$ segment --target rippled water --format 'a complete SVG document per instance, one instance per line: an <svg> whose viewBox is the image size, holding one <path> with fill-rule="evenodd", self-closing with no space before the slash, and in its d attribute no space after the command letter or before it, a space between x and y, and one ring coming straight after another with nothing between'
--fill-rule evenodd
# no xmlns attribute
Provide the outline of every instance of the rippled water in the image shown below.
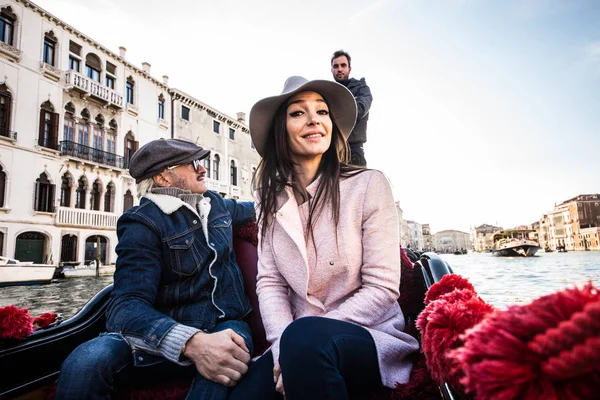
<svg viewBox="0 0 600 400"><path fill-rule="evenodd" d="M454 272L468 278L483 299L497 307L504 308L509 305L528 303L535 298L567 288L571 288L576 285L580 287L587 283L591 280L596 286L600 286L600 252L588 252L546 253L540 252L537 256L528 258L518 257L499 257L493 256L489 253L475 253L464 255L441 255L452 267Z"/></svg>
<svg viewBox="0 0 600 400"><path fill-rule="evenodd" d="M600 285L600 252L571 252L567 253L543 253L531 258L513 258L495 257L490 254L441 255L451 265L455 272L466 277L471 281L482 298L497 307L503 308L509 305L527 303L540 296L577 285L581 286L592 280L596 286ZM45 312L60 312L66 318L75 314L94 294L112 282L112 277L64 279L52 284L44 285L0 288L0 307L12 304L21 307L29 307L31 316L37 316Z"/></svg>

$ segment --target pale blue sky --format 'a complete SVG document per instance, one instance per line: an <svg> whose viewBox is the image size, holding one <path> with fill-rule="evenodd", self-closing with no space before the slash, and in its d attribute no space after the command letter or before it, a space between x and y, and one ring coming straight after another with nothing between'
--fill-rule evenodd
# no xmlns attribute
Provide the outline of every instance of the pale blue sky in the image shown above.
<svg viewBox="0 0 600 400"><path fill-rule="evenodd" d="M342 47L352 55L352 77L366 77L374 96L366 148L369 166L384 171L390 178L407 219L430 224L433 232L448 229L468 230L471 225L490 223L507 227L533 222L557 203L582 193L600 193L600 2L539 0L515 1L372 1L352 0L259 1L127 0L36 0L39 5L117 53L120 44L128 48L127 59L139 66L143 60L151 63L153 76L170 75L170 84L232 116L238 111L248 112L258 99L279 93L286 78L291 75L331 79L329 60L332 52Z"/></svg>

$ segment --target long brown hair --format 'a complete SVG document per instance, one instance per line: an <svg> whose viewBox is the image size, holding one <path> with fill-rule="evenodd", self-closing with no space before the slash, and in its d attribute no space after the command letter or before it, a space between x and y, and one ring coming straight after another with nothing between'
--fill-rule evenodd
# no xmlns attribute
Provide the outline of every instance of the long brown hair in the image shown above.
<svg viewBox="0 0 600 400"><path fill-rule="evenodd" d="M258 203L260 207L258 222L261 228L263 240L268 228L272 223L277 211L277 196L288 186L292 187L293 192L301 195L304 201L309 201L308 229L305 233L306 238L312 237L313 223L320 214L326 201L331 202L336 230L339 222L340 192L339 187L340 179L362 172L365 168L352 166L348 164L350 153L347 141L340 131L335 117L331 109L329 114L332 121L332 136L331 145L323 155L316 175L321 177L314 197L310 199L305 189L300 188L296 182L289 138L286 126L286 121L288 102L286 101L279 108L276 113L270 129L263 157L257 169L253 182L254 190L258 191Z"/></svg>

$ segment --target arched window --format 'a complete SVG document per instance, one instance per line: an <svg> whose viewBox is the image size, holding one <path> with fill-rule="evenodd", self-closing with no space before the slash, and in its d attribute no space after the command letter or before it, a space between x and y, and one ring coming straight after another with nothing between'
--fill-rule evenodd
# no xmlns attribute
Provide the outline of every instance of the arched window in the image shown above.
<svg viewBox="0 0 600 400"><path fill-rule="evenodd" d="M158 118L160 119L164 119L165 101L165 100L162 94L161 94L158 99Z"/></svg>
<svg viewBox="0 0 600 400"><path fill-rule="evenodd" d="M8 88L4 83L0 87L0 135L6 137L11 137L11 131L10 133L11 122L12 96Z"/></svg>
<svg viewBox="0 0 600 400"><path fill-rule="evenodd" d="M90 192L90 203L91 209L98 211L100 211L100 205L102 186L101 181L97 180L93 183L92 188Z"/></svg>
<svg viewBox="0 0 600 400"><path fill-rule="evenodd" d="M97 150L103 151L104 145L104 119L102 115L98 115L95 119L96 123L93 128L93 140L92 147ZM98 162L102 162L101 153L96 152L94 155L94 160Z"/></svg>
<svg viewBox="0 0 600 400"><path fill-rule="evenodd" d="M215 154L214 159L213 166L214 166L213 170L214 172L213 177L215 180L219 180L219 174L220 160L220 156L217 154Z"/></svg>
<svg viewBox="0 0 600 400"><path fill-rule="evenodd" d="M0 168L0 208L5 206L5 200L6 182L7 178L6 174L3 169L1 165Z"/></svg>
<svg viewBox="0 0 600 400"><path fill-rule="evenodd" d="M211 157L210 153L207 157L202 160L203 165L206 170L206 177L209 178L210 178L211 174L210 175L211 169Z"/></svg>
<svg viewBox="0 0 600 400"><path fill-rule="evenodd" d="M76 190L75 208L84 209L86 205L85 196L86 198L85 193L87 189L87 180L83 175L78 181L78 186Z"/></svg>
<svg viewBox="0 0 600 400"><path fill-rule="evenodd" d="M17 19L15 15L10 6L0 9L0 41L1 41L9 45L13 46L14 36L14 27Z"/></svg>
<svg viewBox="0 0 600 400"><path fill-rule="evenodd" d="M93 53L88 53L86 56L86 76L91 79L97 82L100 82L100 77L102 69L102 63L99 57Z"/></svg>
<svg viewBox="0 0 600 400"><path fill-rule="evenodd" d="M85 146L89 146L89 124L90 114L87 109L83 109L81 113L81 119L78 125L78 144Z"/></svg>
<svg viewBox="0 0 600 400"><path fill-rule="evenodd" d="M74 142L75 128L75 116L74 118L75 110L73 104L69 102L65 107L65 112L63 130L63 141L70 142Z"/></svg>
<svg viewBox="0 0 600 400"><path fill-rule="evenodd" d="M126 103L129 104L135 104L134 98L135 92L135 82L131 76L129 76L126 81Z"/></svg>
<svg viewBox="0 0 600 400"><path fill-rule="evenodd" d="M236 186L237 186L237 168L236 164L234 160L231 160L230 167L230 184Z"/></svg>
<svg viewBox="0 0 600 400"><path fill-rule="evenodd" d="M125 137L124 157L125 159L125 168L129 168L129 162L135 151L137 151L139 144L139 142L135 140L133 133L130 130Z"/></svg>
<svg viewBox="0 0 600 400"><path fill-rule="evenodd" d="M61 207L70 207L71 194L72 178L68 174L62 175L61 181L60 204Z"/></svg>
<svg viewBox="0 0 600 400"><path fill-rule="evenodd" d="M106 134L106 152L107 164L115 166L116 160L116 141L117 131L118 127L116 122L114 119L109 122L109 128Z"/></svg>
<svg viewBox="0 0 600 400"><path fill-rule="evenodd" d="M58 41L56 37L52 31L45 33L44 37L43 52L42 59L44 63L54 66L56 66L56 49Z"/></svg>
<svg viewBox="0 0 600 400"><path fill-rule="evenodd" d="M42 173L36 181L35 188L34 210L42 212L54 212L54 201L55 185L50 182L46 174L47 173Z"/></svg>
<svg viewBox="0 0 600 400"><path fill-rule="evenodd" d="M114 212L114 205L115 187L114 183L110 182L107 186L104 198L104 211L107 212Z"/></svg>
<svg viewBox="0 0 600 400"><path fill-rule="evenodd" d="M124 196L123 201L123 213L132 207L133 207L133 198L132 194L130 190L127 190Z"/></svg>
<svg viewBox="0 0 600 400"><path fill-rule="evenodd" d="M40 146L57 150L58 148L58 130L59 114L54 112L54 107L50 101L46 101L41 105L40 110L39 133L38 143Z"/></svg>

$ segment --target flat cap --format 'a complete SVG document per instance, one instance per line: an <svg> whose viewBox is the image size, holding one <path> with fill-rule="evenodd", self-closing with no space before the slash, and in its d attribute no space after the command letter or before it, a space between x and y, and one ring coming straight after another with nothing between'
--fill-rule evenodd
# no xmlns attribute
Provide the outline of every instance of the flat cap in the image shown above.
<svg viewBox="0 0 600 400"><path fill-rule="evenodd" d="M134 153L130 161L129 172L132 177L136 179L136 184L145 179L153 177L163 171L168 167L189 163L195 160L203 159L209 155L210 151L190 142L178 139L157 139L146 144Z"/></svg>

